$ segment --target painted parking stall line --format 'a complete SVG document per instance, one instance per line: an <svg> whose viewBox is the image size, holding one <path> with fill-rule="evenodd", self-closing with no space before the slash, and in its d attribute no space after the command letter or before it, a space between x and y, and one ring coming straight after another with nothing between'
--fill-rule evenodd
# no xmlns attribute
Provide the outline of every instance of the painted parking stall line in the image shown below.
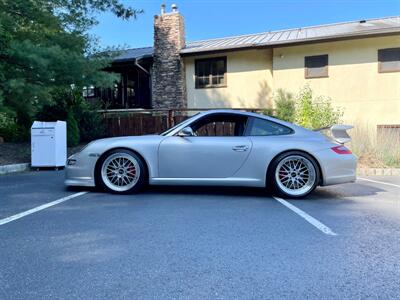
<svg viewBox="0 0 400 300"><path fill-rule="evenodd" d="M395 184L381 181L374 180L360 177L356 178L359 180L361 180L371 182L379 184L381 184L395 187L400 188L400 185Z"/></svg>
<svg viewBox="0 0 400 300"><path fill-rule="evenodd" d="M327 235L336 236L337 234L330 229L330 228L297 207L293 205L287 201L281 198L277 197L272 197L276 200L291 210L304 219L309 223L325 234Z"/></svg>
<svg viewBox="0 0 400 300"><path fill-rule="evenodd" d="M83 191L85 192L81 192L70 195L54 201L41 205L26 211L17 214L0 220L0 226L6 224L24 217L29 215L40 211L56 205L61 203L72 199L83 195L88 193L88 191Z"/></svg>

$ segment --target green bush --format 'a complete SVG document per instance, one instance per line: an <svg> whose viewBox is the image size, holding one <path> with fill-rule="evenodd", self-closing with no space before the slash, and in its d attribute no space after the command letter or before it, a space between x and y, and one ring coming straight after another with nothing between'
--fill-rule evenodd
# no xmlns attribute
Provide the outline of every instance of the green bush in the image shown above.
<svg viewBox="0 0 400 300"><path fill-rule="evenodd" d="M67 141L68 147L74 147L78 145L80 141L80 132L79 130L77 121L74 116L72 112L69 112L67 115Z"/></svg>
<svg viewBox="0 0 400 300"><path fill-rule="evenodd" d="M20 142L25 141L29 139L29 130L28 130L24 128L16 122L16 119L6 112L0 112L0 136L4 138L6 142Z"/></svg>
<svg viewBox="0 0 400 300"><path fill-rule="evenodd" d="M289 122L293 123L295 121L296 103L291 93L288 93L281 89L279 89L276 96L275 97L275 116L279 119Z"/></svg>
<svg viewBox="0 0 400 300"><path fill-rule="evenodd" d="M268 109L263 109L261 113L264 115L272 117L275 117L275 110L271 108L266 108Z"/></svg>
<svg viewBox="0 0 400 300"><path fill-rule="evenodd" d="M59 91L54 94L55 103L48 105L44 105L40 111L36 116L37 120L45 121L66 120L67 122L68 134L68 145L73 146L82 141L86 142L103 136L104 134L105 128L102 116L96 111L100 108L100 104L92 103L87 102L82 96L80 91L78 88L72 91Z"/></svg>
<svg viewBox="0 0 400 300"><path fill-rule="evenodd" d="M15 134L17 125L14 118L10 117L7 113L3 112L0 112L0 136L4 137L7 142L14 134Z"/></svg>
<svg viewBox="0 0 400 300"><path fill-rule="evenodd" d="M333 107L331 103L331 99L328 97L318 96L320 97L314 97L311 88L307 85L301 89L297 95L293 96L294 95L281 89L278 90L274 100L275 102L275 109L274 116L279 119L300 125L306 128L315 129L330 126L339 123L343 114L341 109Z"/></svg>
<svg viewBox="0 0 400 300"><path fill-rule="evenodd" d="M329 97L317 96L319 97L314 97L311 89L307 84L299 93L296 97L296 104L295 123L306 128L314 129L331 126L331 125L339 123L343 114L342 110L338 108L334 108L331 103L331 99Z"/></svg>
<svg viewBox="0 0 400 300"><path fill-rule="evenodd" d="M67 112L67 108L66 104L62 101L57 101L56 103L52 104L48 104L44 105L40 111L36 114L35 119L39 121L44 121L51 122L59 120L64 121L66 121L68 113Z"/></svg>
<svg viewBox="0 0 400 300"><path fill-rule="evenodd" d="M73 108L75 117L78 122L79 126L81 141L87 142L98 138L103 137L105 131L105 127L103 118L101 114L96 111L102 108L101 107L100 104L87 102L85 99L81 98L79 100Z"/></svg>

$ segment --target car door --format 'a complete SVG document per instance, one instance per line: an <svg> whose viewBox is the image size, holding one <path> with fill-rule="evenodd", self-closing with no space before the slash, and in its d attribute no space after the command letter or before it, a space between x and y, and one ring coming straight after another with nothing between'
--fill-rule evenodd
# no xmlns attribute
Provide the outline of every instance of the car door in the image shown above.
<svg viewBox="0 0 400 300"><path fill-rule="evenodd" d="M248 137L242 136L247 124L247 117L233 114L215 114L215 115L203 117L194 124L190 124L197 136L189 136L185 137L177 136L172 136L168 137L161 142L159 148L159 176L162 178L224 178L233 176L239 170L246 160L252 148L252 142Z"/></svg>

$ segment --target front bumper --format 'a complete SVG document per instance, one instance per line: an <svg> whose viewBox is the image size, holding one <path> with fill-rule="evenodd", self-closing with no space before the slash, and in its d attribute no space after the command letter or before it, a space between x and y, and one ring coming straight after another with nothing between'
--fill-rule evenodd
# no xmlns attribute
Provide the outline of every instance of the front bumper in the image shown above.
<svg viewBox="0 0 400 300"><path fill-rule="evenodd" d="M70 186L77 186L94 187L95 185L94 175L94 171L97 159L97 157L92 157L82 152L69 156L68 160L75 160L75 163L72 165L67 163L65 170L65 185Z"/></svg>
<svg viewBox="0 0 400 300"><path fill-rule="evenodd" d="M95 185L95 183L93 179L91 178L76 178L72 179L66 179L64 182L66 186L77 186L94 187Z"/></svg>

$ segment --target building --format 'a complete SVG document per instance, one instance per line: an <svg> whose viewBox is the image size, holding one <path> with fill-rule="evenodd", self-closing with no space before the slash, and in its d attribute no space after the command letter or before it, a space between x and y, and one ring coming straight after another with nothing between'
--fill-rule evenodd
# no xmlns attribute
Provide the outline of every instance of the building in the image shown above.
<svg viewBox="0 0 400 300"><path fill-rule="evenodd" d="M108 100L113 108L260 108L271 107L274 91L281 89L290 92L296 93L307 83L317 95L330 96L334 104L343 108L345 121L354 122L364 121L374 126L400 124L400 17L390 17L284 30L190 42L185 41L184 17L173 4L172 12L166 12L163 5L160 14L154 17L154 47L125 50L115 59L111 70L121 73L121 81L116 85L115 90L98 93L87 90L86 95L99 96Z"/></svg>

